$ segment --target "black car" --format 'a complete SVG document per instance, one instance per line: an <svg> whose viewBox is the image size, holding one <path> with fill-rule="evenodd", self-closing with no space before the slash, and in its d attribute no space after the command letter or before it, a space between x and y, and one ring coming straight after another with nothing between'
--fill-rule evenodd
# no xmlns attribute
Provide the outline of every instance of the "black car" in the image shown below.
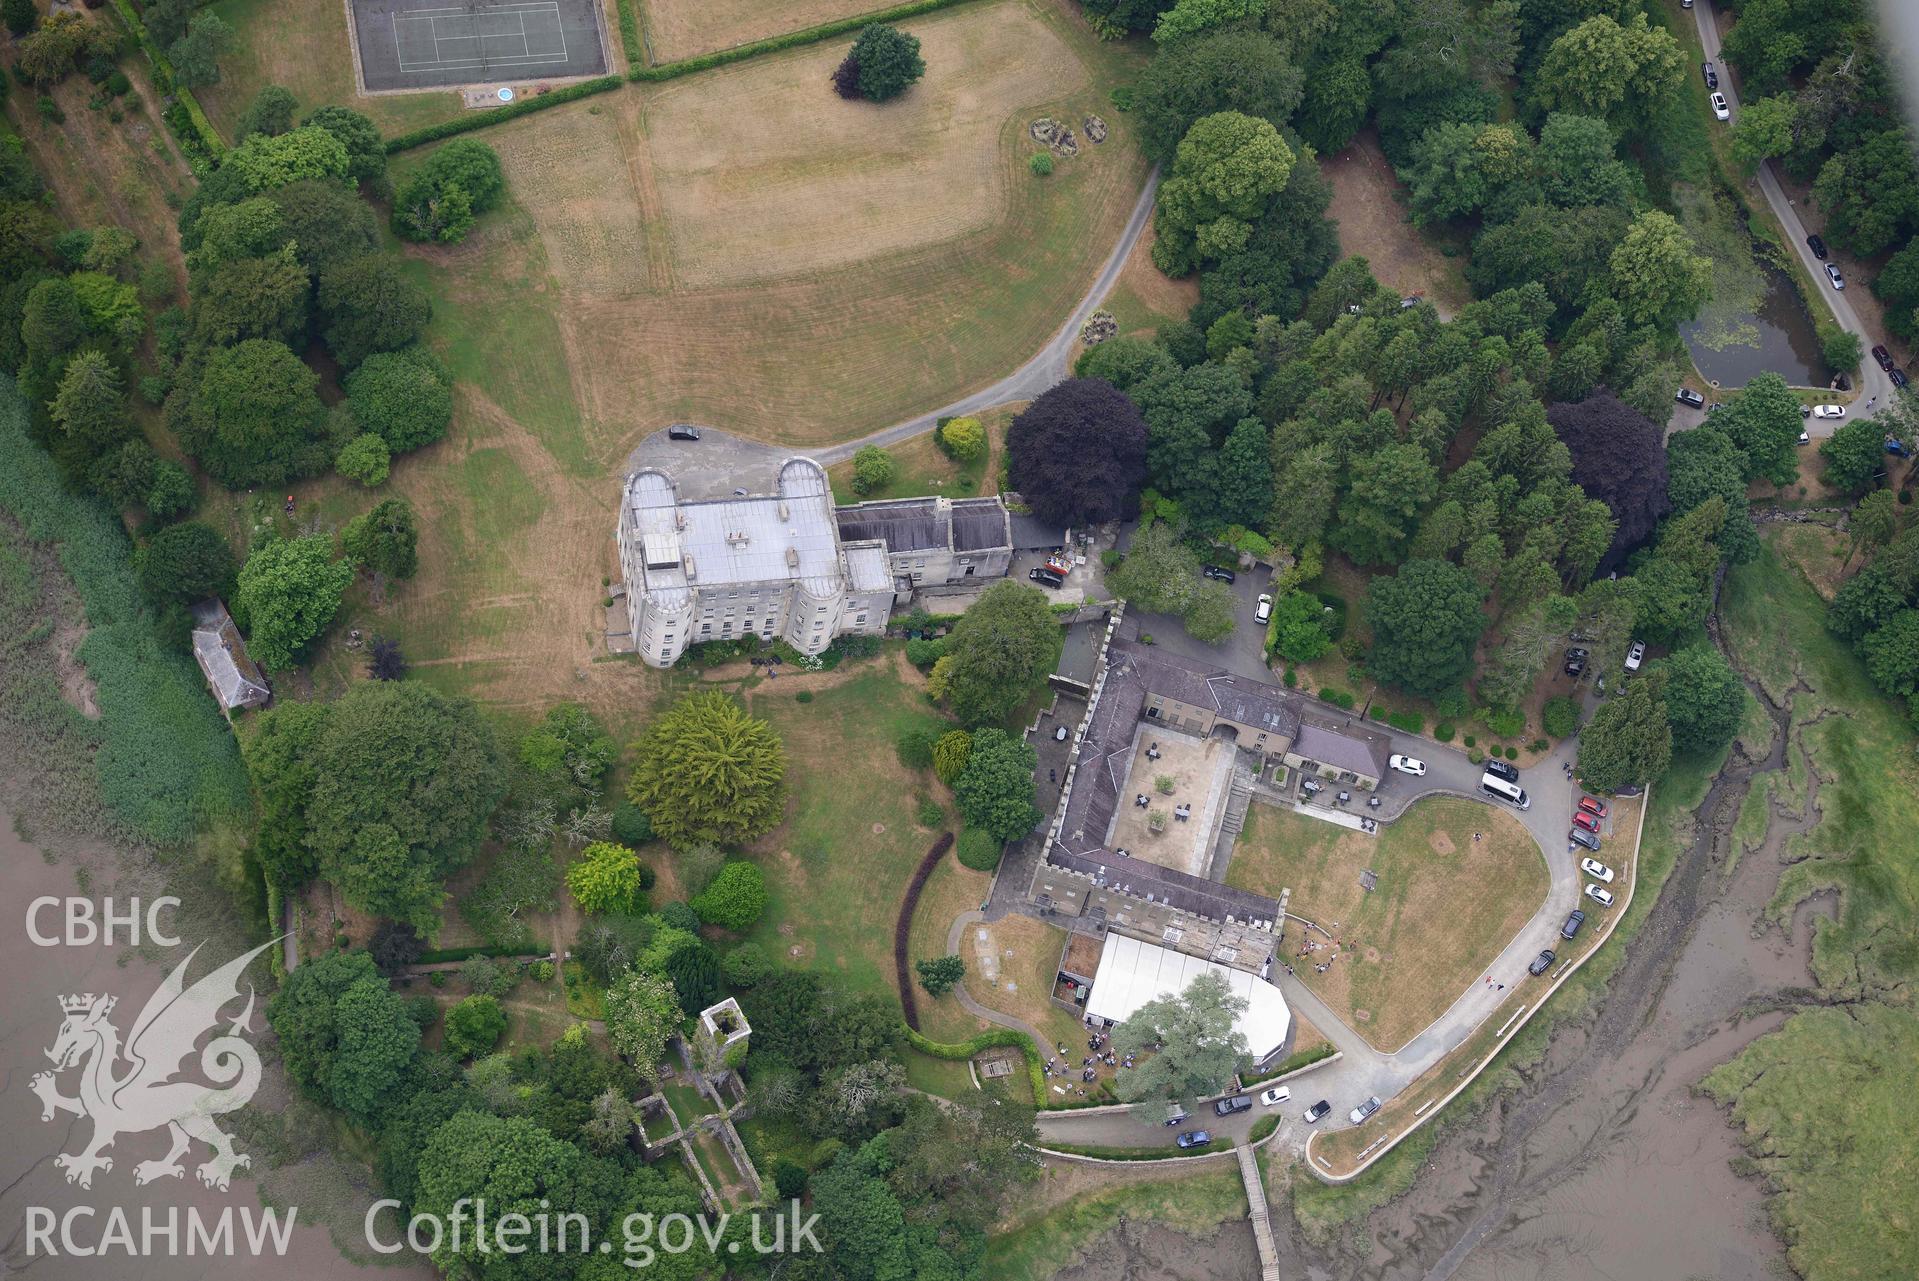
<svg viewBox="0 0 1919 1281"><path fill-rule="evenodd" d="M1689 388L1680 388L1676 393L1675 399L1680 403L1685 404L1696 409L1704 406L1706 402L1702 394Z"/></svg>
<svg viewBox="0 0 1919 1281"><path fill-rule="evenodd" d="M1230 584L1236 582L1236 575L1231 569L1210 565L1203 568L1202 573L1205 578Z"/></svg>
<svg viewBox="0 0 1919 1281"><path fill-rule="evenodd" d="M1893 359L1887 347L1883 345L1876 345L1871 348L1871 355L1883 370L1890 372L1895 368Z"/></svg>
<svg viewBox="0 0 1919 1281"><path fill-rule="evenodd" d="M694 426L683 424L669 426L668 434L670 439L684 441L697 441L701 438L698 430Z"/></svg>
<svg viewBox="0 0 1919 1281"><path fill-rule="evenodd" d="M1570 940L1575 937L1586 918L1582 910L1574 909L1567 918L1560 931L1563 938Z"/></svg>
<svg viewBox="0 0 1919 1281"><path fill-rule="evenodd" d="M1716 90L1719 86L1719 79L1718 74L1712 62L1707 61L1702 63L1702 73L1706 87L1710 90Z"/></svg>
<svg viewBox="0 0 1919 1281"><path fill-rule="evenodd" d="M1818 234L1810 234L1807 238L1807 245L1817 259L1824 260L1829 256L1826 244Z"/></svg>
<svg viewBox="0 0 1919 1281"><path fill-rule="evenodd" d="M1528 969L1530 974L1538 977L1553 965L1557 955L1551 950L1543 950L1529 965Z"/></svg>
<svg viewBox="0 0 1919 1281"><path fill-rule="evenodd" d="M1246 1095L1242 1095L1218 1099L1213 1106L1216 1114L1223 1117L1252 1109L1253 1103L1251 1097Z"/></svg>
<svg viewBox="0 0 1919 1281"><path fill-rule="evenodd" d="M1896 388L1905 388L1909 381L1908 377L1902 369L1895 368L1888 371L1890 380Z"/></svg>
<svg viewBox="0 0 1919 1281"><path fill-rule="evenodd" d="M1302 1119L1309 1124L1316 1123L1331 1111L1331 1105L1329 1101L1322 1099L1311 1106L1303 1115Z"/></svg>
<svg viewBox="0 0 1919 1281"><path fill-rule="evenodd" d="M1569 656L1564 667L1564 673L1569 677L1576 679L1582 675L1587 665L1585 657L1573 657Z"/></svg>
<svg viewBox="0 0 1919 1281"><path fill-rule="evenodd" d="M1039 567L1029 570L1029 579L1047 586L1057 588L1062 586L1065 580L1061 575L1045 567Z"/></svg>
<svg viewBox="0 0 1919 1281"><path fill-rule="evenodd" d="M1490 758L1485 764L1484 768L1486 773L1491 774L1508 782L1517 783L1521 777L1517 767L1505 761Z"/></svg>

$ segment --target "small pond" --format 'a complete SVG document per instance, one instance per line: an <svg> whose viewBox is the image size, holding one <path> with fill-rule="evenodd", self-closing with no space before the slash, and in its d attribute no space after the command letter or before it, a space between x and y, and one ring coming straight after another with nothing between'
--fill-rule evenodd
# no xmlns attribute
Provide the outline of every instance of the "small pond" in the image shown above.
<svg viewBox="0 0 1919 1281"><path fill-rule="evenodd" d="M1778 372L1794 387L1825 387L1834 373L1825 362L1811 316L1790 279L1781 270L1762 260L1753 263L1763 281L1763 290L1755 290L1757 305L1731 313L1710 305L1698 320L1680 325L1679 332L1701 374L1725 388L1741 387L1760 373Z"/></svg>

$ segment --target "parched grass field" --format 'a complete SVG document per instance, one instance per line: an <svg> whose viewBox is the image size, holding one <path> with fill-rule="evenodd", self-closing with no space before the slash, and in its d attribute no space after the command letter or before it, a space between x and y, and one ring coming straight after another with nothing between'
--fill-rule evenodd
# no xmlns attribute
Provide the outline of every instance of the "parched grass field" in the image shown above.
<svg viewBox="0 0 1919 1281"><path fill-rule="evenodd" d="M775 5L762 0L636 0L648 50L655 63L674 61L885 8L884 0L785 0ZM851 42L852 37L830 43L844 50Z"/></svg>
<svg viewBox="0 0 1919 1281"><path fill-rule="evenodd" d="M1346 149L1322 160L1322 173L1334 191L1329 216L1337 222L1342 256L1364 255L1380 283L1405 295L1424 295L1444 317L1451 317L1471 301L1471 292L1463 276L1463 258L1446 258L1433 238L1409 222L1401 185L1379 148L1376 135L1370 128L1360 133Z"/></svg>
<svg viewBox="0 0 1919 1281"><path fill-rule="evenodd" d="M1517 820L1502 811L1463 798L1435 797L1420 801L1376 837L1263 803L1252 806L1226 878L1229 884L1276 896L1282 887L1292 888L1289 912L1315 921L1331 935L1299 928L1285 950L1299 977L1371 1044L1386 1052L1395 1052L1448 1008L1465 991L1545 898L1550 880L1538 846ZM1292 955L1306 938L1330 945L1303 956ZM1376 889L1363 890L1359 875L1368 869L1378 874ZM1316 973L1313 966L1330 961L1328 973Z"/></svg>

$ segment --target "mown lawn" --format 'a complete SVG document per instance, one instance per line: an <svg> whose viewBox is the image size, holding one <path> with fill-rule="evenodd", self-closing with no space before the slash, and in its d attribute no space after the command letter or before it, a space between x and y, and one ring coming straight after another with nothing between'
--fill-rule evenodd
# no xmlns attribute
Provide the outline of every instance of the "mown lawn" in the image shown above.
<svg viewBox="0 0 1919 1281"><path fill-rule="evenodd" d="M926 496L971 497L980 495L986 472L987 458L985 454L970 462L960 462L950 457L935 444L932 432L887 449L896 462L897 473L892 482L867 494L858 494L853 487L853 462L849 460L830 468L829 475L837 503L851 503Z"/></svg>
<svg viewBox="0 0 1919 1281"><path fill-rule="evenodd" d="M1376 837L1270 805L1254 804L1227 874L1228 883L1276 897L1283 886L1292 888L1289 911L1315 922L1329 933L1301 930L1291 935L1286 957L1299 976L1371 1043L1388 1052L1398 1049L1453 1004L1544 899L1550 881L1538 845L1513 816L1474 801L1437 796L1418 802L1399 821L1384 825ZM1292 955L1307 938L1337 945L1299 956ZM1374 891L1363 890L1359 877L1368 869L1378 875ZM1332 968L1320 975L1313 966L1329 963Z"/></svg>

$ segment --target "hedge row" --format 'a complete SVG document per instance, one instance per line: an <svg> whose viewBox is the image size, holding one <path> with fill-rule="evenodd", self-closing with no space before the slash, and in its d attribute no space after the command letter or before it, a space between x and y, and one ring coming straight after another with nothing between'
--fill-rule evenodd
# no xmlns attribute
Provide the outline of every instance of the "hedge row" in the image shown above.
<svg viewBox="0 0 1919 1281"><path fill-rule="evenodd" d="M1230 1151L1233 1146L1222 1139L1214 1138L1205 1144L1190 1148L1121 1148L1051 1142L1042 1140L1040 1146L1050 1151L1114 1161L1160 1161L1184 1159Z"/></svg>
<svg viewBox="0 0 1919 1281"><path fill-rule="evenodd" d="M677 61L651 66L634 66L628 73L632 80L645 82L662 81L786 49L807 45L859 30L872 23L890 23L951 7L968 0L911 0L881 11L835 20L804 29Z"/></svg>
<svg viewBox="0 0 1919 1281"><path fill-rule="evenodd" d="M1266 1072L1255 1075L1242 1075L1240 1079L1242 1088L1265 1082L1328 1058L1337 1052L1335 1047L1330 1044L1323 1044L1313 1049L1291 1055Z"/></svg>
<svg viewBox="0 0 1919 1281"><path fill-rule="evenodd" d="M190 89L180 85L169 60L152 40L129 0L114 0L115 8L155 68L165 79L165 85L160 87L172 93L185 110L195 132L216 162L228 149L226 142L208 118Z"/></svg>
<svg viewBox="0 0 1919 1281"><path fill-rule="evenodd" d="M387 154L394 154L432 142L499 123L586 97L620 88L624 82L619 76L609 75L577 83L536 96L522 98L500 107L466 112L457 118L421 128L387 139L384 145ZM128 0L115 0L123 5Z"/></svg>
<svg viewBox="0 0 1919 1281"><path fill-rule="evenodd" d="M1045 1081L1040 1054L1029 1036L1021 1032L1004 1028L988 1030L960 1043L934 1042L909 1025L906 1036L912 1047L933 1057L950 1060L968 1059L982 1050L995 1047L1018 1047L1026 1060L1030 1083L1036 1103L1042 1109L1046 1108Z"/></svg>
<svg viewBox="0 0 1919 1281"><path fill-rule="evenodd" d="M497 958L519 958L540 959L549 956L547 949L530 949L522 946L496 945L489 944L450 948L423 952L414 963L419 964L431 964L466 960L476 955L484 955Z"/></svg>
<svg viewBox="0 0 1919 1281"><path fill-rule="evenodd" d="M919 1024L915 991L908 959L910 928L917 903L924 886L941 858L953 845L952 833L942 833L922 858L905 892L896 920L894 951L897 978L906 1024L917 1034Z"/></svg>
<svg viewBox="0 0 1919 1281"><path fill-rule="evenodd" d="M623 49L630 69L643 65L644 57L634 0L617 0L618 21Z"/></svg>

